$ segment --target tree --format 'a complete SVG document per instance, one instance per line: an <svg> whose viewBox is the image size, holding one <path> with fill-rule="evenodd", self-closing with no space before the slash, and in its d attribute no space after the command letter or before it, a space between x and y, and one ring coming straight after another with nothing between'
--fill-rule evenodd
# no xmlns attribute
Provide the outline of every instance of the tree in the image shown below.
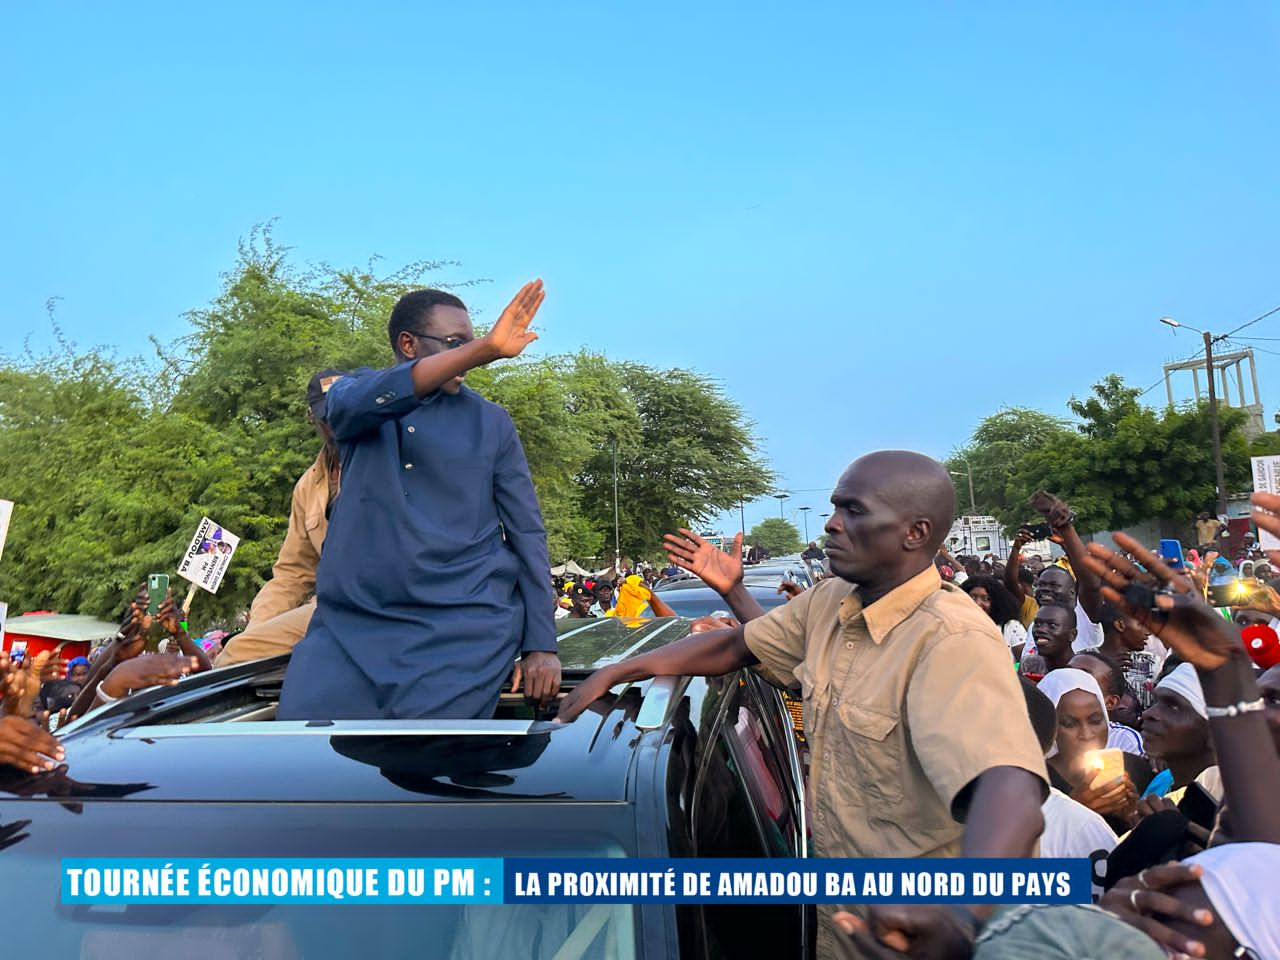
<svg viewBox="0 0 1280 960"><path fill-rule="evenodd" d="M596 450L579 475L583 507L599 529L612 531L614 518L613 471L615 435L618 443L618 483L622 554L642 556L652 554L660 547L662 534L683 526L697 526L743 501L753 499L773 489L775 476L761 455L742 410L715 383L701 374L681 369L659 370L629 361L616 366L616 378L635 417L633 421L618 409L608 428L614 436L595 436ZM583 359L590 369L595 361Z"/></svg>
<svg viewBox="0 0 1280 960"><path fill-rule="evenodd" d="M1162 520L1175 530L1201 510L1213 508L1215 487L1210 414L1207 404L1159 410L1132 404L1117 392L1125 413L1103 403L1075 434L1024 455L1015 466L1008 485L1011 506L998 516L1010 530L1028 519L1027 498L1038 489L1047 489L1066 499L1078 513L1078 527L1085 532L1119 529L1148 520ZM1239 410L1220 406L1219 413L1225 480L1229 490L1247 485L1249 475L1248 446L1241 430L1246 416Z"/></svg>
<svg viewBox="0 0 1280 960"><path fill-rule="evenodd" d="M771 556L781 556L801 551L804 547L799 531L794 525L782 518L768 518L753 526L746 539L747 543L761 549Z"/></svg>
<svg viewBox="0 0 1280 960"><path fill-rule="evenodd" d="M979 514L1000 516L1016 505L1011 503L1007 487L1014 468L1025 453L1072 436L1068 421L1028 408L1010 407L984 418L975 429L968 443L956 450L946 461L947 468L957 474L957 513L966 514L971 510L968 495L968 471L972 470L975 503Z"/></svg>
<svg viewBox="0 0 1280 960"><path fill-rule="evenodd" d="M253 232L213 303L189 314L191 333L172 345L156 345L157 358L120 360L101 348L83 351L64 341L47 357L0 358L0 493L18 502L0 575L0 594L14 611L42 607L113 617L149 572L172 571L201 516L209 516L243 539L217 595L201 594L192 609L193 626L233 625L270 573L287 525L292 487L321 446L306 417L305 386L313 373L326 367L386 366L393 359L385 328L390 309L402 292L419 285L445 262L421 262L380 277L373 269L295 271L266 228ZM618 443L623 551L637 556L657 553L662 532L705 519L771 489L774 481L741 410L711 381L691 371L654 369L583 353L565 357L524 357L470 372L467 385L507 408L523 444L543 511L552 561L610 556L613 525L613 448Z"/></svg>

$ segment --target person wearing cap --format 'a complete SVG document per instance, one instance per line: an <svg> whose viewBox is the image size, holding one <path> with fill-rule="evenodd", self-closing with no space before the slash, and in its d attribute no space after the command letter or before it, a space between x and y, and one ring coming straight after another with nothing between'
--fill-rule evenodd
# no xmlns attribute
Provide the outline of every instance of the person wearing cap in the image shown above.
<svg viewBox="0 0 1280 960"><path fill-rule="evenodd" d="M271 575L253 600L246 629L228 641L214 661L215 666L220 667L290 652L304 636L315 609L314 595L317 569L328 526L329 513L340 488L340 467L336 443L325 419L325 400L328 391L347 371L326 368L312 376L307 389L308 416L324 443L315 461L301 476L294 487L286 536Z"/></svg>
<svg viewBox="0 0 1280 960"><path fill-rule="evenodd" d="M594 593L584 584L575 584L567 591L571 606L566 616L573 619L595 618L596 614L592 610L595 599Z"/></svg>
<svg viewBox="0 0 1280 960"><path fill-rule="evenodd" d="M520 655L519 680L527 697L546 702L559 693L560 675L545 529L524 452L509 413L463 385L466 372L502 358L515 358L538 336L528 328L544 296L540 280L525 285L484 336L477 338L465 305L456 296L440 290L416 290L401 298L391 312L387 333L398 360L386 370L359 369L336 382L327 394L326 415L341 457L343 491L334 506L317 574L316 611L288 666L277 713L279 719L330 720L393 718L479 719L493 717L503 685Z"/></svg>

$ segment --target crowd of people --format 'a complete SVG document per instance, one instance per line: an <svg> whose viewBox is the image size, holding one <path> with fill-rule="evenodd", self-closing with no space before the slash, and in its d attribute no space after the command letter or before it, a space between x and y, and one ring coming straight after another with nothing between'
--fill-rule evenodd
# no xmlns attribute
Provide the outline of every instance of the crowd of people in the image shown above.
<svg viewBox="0 0 1280 960"><path fill-rule="evenodd" d="M1037 533L1020 529L1006 558L953 556L946 546L956 495L945 466L919 454L885 450L856 459L835 483L823 554L830 575L767 613L745 587L740 543L727 552L685 529L664 538L670 566L611 570L594 577L551 577L541 516L521 446L506 412L464 387L468 369L524 350L544 291L537 281L524 287L488 333L477 338L462 301L442 291L415 291L398 302L387 328L396 363L383 371L323 369L308 385L308 403L322 449L295 488L288 530L273 574L253 604L246 629L222 645L193 641L171 594L154 606L144 587L128 605L116 637L87 660L3 657L4 713L0 720L0 761L37 774L65 760L56 732L68 720L126 695L200 671L291 652L277 718L491 717L506 681L544 705L560 696L559 719L567 723L619 683L661 675L723 675L746 667L802 699L814 851L823 857L1083 857L1093 862L1097 907L819 907L819 957L1244 956L1280 960L1280 897L1272 883L1280 858L1280 665L1274 664L1280 599L1254 537L1229 559L1221 555L1221 525L1200 517L1197 551L1169 560L1119 533L1111 547L1083 541L1068 503L1042 492L1031 501L1063 555L1056 559L1021 555ZM655 585L683 570L720 593L736 619L697 623L687 638L603 668L561 695L556 620L670 616ZM1253 520L1260 529L1280 534L1280 497L1256 494Z"/></svg>

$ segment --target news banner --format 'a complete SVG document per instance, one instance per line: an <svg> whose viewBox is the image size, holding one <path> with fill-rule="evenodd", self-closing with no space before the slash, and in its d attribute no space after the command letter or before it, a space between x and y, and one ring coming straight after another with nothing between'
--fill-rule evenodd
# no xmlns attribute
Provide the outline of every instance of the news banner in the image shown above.
<svg viewBox="0 0 1280 960"><path fill-rule="evenodd" d="M351 859L164 859L100 858L61 860L62 903L265 904L651 903L1030 904L1089 903L1092 872L1089 860L1061 859L826 859L623 859L619 858Z"/></svg>

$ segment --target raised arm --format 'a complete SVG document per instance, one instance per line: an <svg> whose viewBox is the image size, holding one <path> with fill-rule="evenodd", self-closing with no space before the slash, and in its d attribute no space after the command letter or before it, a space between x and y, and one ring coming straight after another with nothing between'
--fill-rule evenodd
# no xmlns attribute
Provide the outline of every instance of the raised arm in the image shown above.
<svg viewBox="0 0 1280 960"><path fill-rule="evenodd" d="M1225 797L1231 811L1233 841L1280 843L1280 807L1274 800L1280 793L1280 761L1261 706L1260 693L1237 627L1220 617L1183 577L1176 574L1157 556L1126 535L1115 534L1115 542L1145 568L1145 573L1129 560L1097 544L1089 545L1087 562L1091 570L1103 580L1103 597L1126 610L1137 622L1195 666L1210 710L1246 705L1246 709L1210 718L1209 725L1217 756ZM1256 518L1261 526L1275 523L1274 531L1280 534L1280 518Z"/></svg>
<svg viewBox="0 0 1280 960"><path fill-rule="evenodd" d="M759 662L746 645L744 627L697 633L648 653L601 668L593 673L566 696L560 703L558 720L571 721L593 702L617 684L648 679L658 676L719 676Z"/></svg>
<svg viewBox="0 0 1280 960"><path fill-rule="evenodd" d="M677 533L664 536L664 547L671 562L680 568L696 575L722 596L738 620L744 623L764 615L765 610L743 586L742 533L736 534L730 552L720 550L692 531L682 528Z"/></svg>
<svg viewBox="0 0 1280 960"><path fill-rule="evenodd" d="M1101 581L1089 568L1086 561L1087 553L1086 547L1074 527L1074 514L1066 503L1055 496L1044 491L1038 491L1031 499L1031 505L1044 516L1064 550L1076 576L1079 602L1081 607L1094 623L1100 622Z"/></svg>
<svg viewBox="0 0 1280 960"><path fill-rule="evenodd" d="M491 330L484 336L448 350L402 363L383 371L363 371L337 380L326 395L326 419L337 441L347 442L377 427L387 418L401 416L413 409L422 398L434 392L453 378L496 360L517 356L539 336L528 328L544 297L541 279L525 285L503 312Z"/></svg>
<svg viewBox="0 0 1280 960"><path fill-rule="evenodd" d="M1004 581L1006 586L1016 599L1021 602L1026 598L1026 592L1020 579L1021 561L1021 550L1032 538L1030 531L1020 527L1011 544L1010 551L1004 573Z"/></svg>

